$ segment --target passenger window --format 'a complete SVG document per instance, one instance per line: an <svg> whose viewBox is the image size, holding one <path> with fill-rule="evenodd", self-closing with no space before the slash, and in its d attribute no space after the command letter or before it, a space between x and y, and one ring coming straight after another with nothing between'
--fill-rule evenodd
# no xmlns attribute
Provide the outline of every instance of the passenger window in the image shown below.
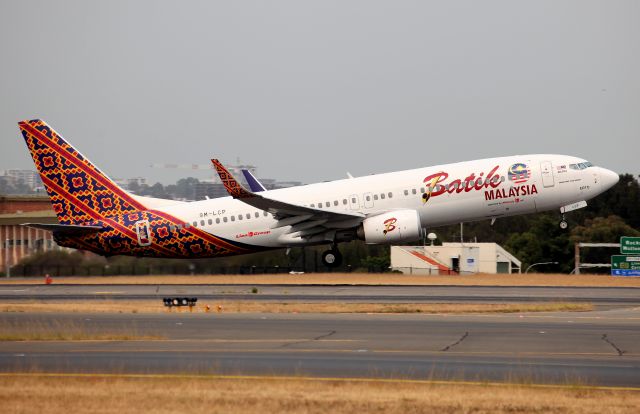
<svg viewBox="0 0 640 414"><path fill-rule="evenodd" d="M425 193L425 189L421 187L420 190L421 193Z"/></svg>
<svg viewBox="0 0 640 414"><path fill-rule="evenodd" d="M170 225L169 228L171 232L175 231L175 227L174 225Z"/></svg>
<svg viewBox="0 0 640 414"><path fill-rule="evenodd" d="M352 202L353 204L357 203L357 199L356 198L352 198Z"/></svg>
<svg viewBox="0 0 640 414"><path fill-rule="evenodd" d="M195 222L192 222L193 227L197 227L198 225L197 221L193 221Z"/></svg>
<svg viewBox="0 0 640 414"><path fill-rule="evenodd" d="M390 192L387 194L389 198L392 198L393 196L392 192Z"/></svg>
<svg viewBox="0 0 640 414"><path fill-rule="evenodd" d="M219 224L220 222L220 218L216 218L216 224Z"/></svg>
<svg viewBox="0 0 640 414"><path fill-rule="evenodd" d="M201 226L204 226L205 225L205 221L203 220L201 220L200 223Z"/></svg>
<svg viewBox="0 0 640 414"><path fill-rule="evenodd" d="M184 226L185 230L186 229L190 228L190 224L189 223L185 223Z"/></svg>
<svg viewBox="0 0 640 414"><path fill-rule="evenodd" d="M250 219L251 217L250 213L247 213L246 216L247 219Z"/></svg>
<svg viewBox="0 0 640 414"><path fill-rule="evenodd" d="M368 194L366 197L366 201L370 201L371 199L371 198Z"/></svg>
<svg viewBox="0 0 640 414"><path fill-rule="evenodd" d="M343 199L343 205L347 205L348 201L347 199Z"/></svg>
<svg viewBox="0 0 640 414"><path fill-rule="evenodd" d="M417 190L416 189L412 189L412 194L416 195L415 194L417 193Z"/></svg>
<svg viewBox="0 0 640 414"><path fill-rule="evenodd" d="M228 218L226 217L227 216L223 217L223 220L225 223L228 222Z"/></svg>
<svg viewBox="0 0 640 414"><path fill-rule="evenodd" d="M263 215L266 217L268 214L268 212L267 211L263 211Z"/></svg>
<svg viewBox="0 0 640 414"><path fill-rule="evenodd" d="M231 216L230 218L233 223L235 220L235 216Z"/></svg>
<svg viewBox="0 0 640 414"><path fill-rule="evenodd" d="M404 190L404 195L407 196L408 196L409 192L408 190Z"/></svg>
<svg viewBox="0 0 640 414"><path fill-rule="evenodd" d="M373 196L374 200L378 200L378 195L377 194Z"/></svg>
<svg viewBox="0 0 640 414"><path fill-rule="evenodd" d="M212 225L213 224L213 220L212 219L208 219L208 225Z"/></svg>
<svg viewBox="0 0 640 414"><path fill-rule="evenodd" d="M337 200L334 201L334 206L338 206L338 204L339 204Z"/></svg>
<svg viewBox="0 0 640 414"><path fill-rule="evenodd" d="M385 195L383 192L380 196L381 199L385 199Z"/></svg>
<svg viewBox="0 0 640 414"><path fill-rule="evenodd" d="M325 202L325 206L328 207L330 207L330 202L326 201L328 202Z"/></svg>
<svg viewBox="0 0 640 414"><path fill-rule="evenodd" d="M259 212L255 212L254 216L255 214L255 218L259 218Z"/></svg>

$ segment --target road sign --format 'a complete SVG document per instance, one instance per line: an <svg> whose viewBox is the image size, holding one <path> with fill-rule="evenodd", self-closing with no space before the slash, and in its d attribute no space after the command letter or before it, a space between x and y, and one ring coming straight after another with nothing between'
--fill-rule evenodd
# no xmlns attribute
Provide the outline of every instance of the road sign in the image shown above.
<svg viewBox="0 0 640 414"><path fill-rule="evenodd" d="M614 255L611 258L611 274L614 276L640 276L640 256Z"/></svg>
<svg viewBox="0 0 640 414"><path fill-rule="evenodd" d="M640 237L632 237L622 236L620 242L620 252L623 254L640 254Z"/></svg>

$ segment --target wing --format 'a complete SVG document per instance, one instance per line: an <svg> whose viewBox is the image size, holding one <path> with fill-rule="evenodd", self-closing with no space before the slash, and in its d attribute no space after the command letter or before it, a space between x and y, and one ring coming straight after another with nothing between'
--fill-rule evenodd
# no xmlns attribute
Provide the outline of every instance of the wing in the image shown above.
<svg viewBox="0 0 640 414"><path fill-rule="evenodd" d="M243 187L223 165L216 159L211 160L226 190L232 197L256 208L270 212L278 221L271 228L291 226L289 232L290 238L304 238L323 233L327 233L327 238L332 238L336 229L349 229L357 226L365 219L365 215L361 213L319 209L279 200L260 194L252 192Z"/></svg>

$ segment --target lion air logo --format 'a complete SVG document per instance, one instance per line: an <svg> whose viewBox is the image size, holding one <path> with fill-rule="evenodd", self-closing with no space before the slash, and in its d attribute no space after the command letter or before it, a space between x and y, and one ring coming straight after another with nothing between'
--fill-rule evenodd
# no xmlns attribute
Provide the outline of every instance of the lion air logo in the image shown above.
<svg viewBox="0 0 640 414"><path fill-rule="evenodd" d="M396 229L395 223L396 225L397 219L393 217L384 221L383 223L385 227L384 231L383 229L383 234L385 235L390 232Z"/></svg>
<svg viewBox="0 0 640 414"><path fill-rule="evenodd" d="M529 179L531 175L530 170L526 164L522 163L517 163L512 165L509 169L508 174L508 179L513 182L517 184L524 183Z"/></svg>

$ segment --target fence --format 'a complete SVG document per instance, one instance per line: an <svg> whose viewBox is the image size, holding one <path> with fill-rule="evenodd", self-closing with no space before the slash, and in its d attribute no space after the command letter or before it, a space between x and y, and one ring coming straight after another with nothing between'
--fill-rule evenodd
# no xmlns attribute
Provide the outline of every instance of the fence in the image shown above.
<svg viewBox="0 0 640 414"><path fill-rule="evenodd" d="M47 274L57 277L62 276L107 276L130 275L184 275L241 274L247 275L254 274L286 274L294 272L312 273L316 272L329 273L351 273L354 269L349 265L337 268L305 268L297 266L206 266L186 263L182 264L153 266L149 265L110 265L105 266L97 265L92 266L38 265L18 265L11 267L11 277L42 277ZM390 272L389 268L373 266L366 269L369 273L379 273ZM3 277L6 274L0 273Z"/></svg>

